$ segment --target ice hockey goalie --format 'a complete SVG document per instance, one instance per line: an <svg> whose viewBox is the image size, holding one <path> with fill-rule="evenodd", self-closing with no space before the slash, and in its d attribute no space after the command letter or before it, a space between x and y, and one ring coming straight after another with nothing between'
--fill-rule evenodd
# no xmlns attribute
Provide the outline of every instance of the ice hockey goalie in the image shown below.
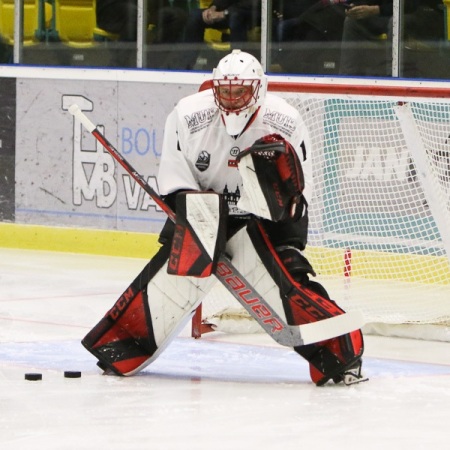
<svg viewBox="0 0 450 450"><path fill-rule="evenodd" d="M215 282L218 256L225 253L236 268L288 325L302 325L345 314L343 310L332 300L323 286L312 280L314 269L302 253L307 243L308 205L312 193L311 145L307 129L297 110L280 98L267 92L267 81L260 64L252 55L236 50L222 59L214 71L211 88L182 99L167 118L158 177L159 190L166 202L176 213L176 223L168 220L160 235L161 248L101 320L82 341L84 346L98 358L100 367L111 373L128 376L136 373L151 363L190 319L194 311ZM295 351L309 362L311 380L317 385L325 385L329 380L351 384L366 380L361 371L364 344L361 331L356 329L343 335L312 344L293 347Z"/></svg>

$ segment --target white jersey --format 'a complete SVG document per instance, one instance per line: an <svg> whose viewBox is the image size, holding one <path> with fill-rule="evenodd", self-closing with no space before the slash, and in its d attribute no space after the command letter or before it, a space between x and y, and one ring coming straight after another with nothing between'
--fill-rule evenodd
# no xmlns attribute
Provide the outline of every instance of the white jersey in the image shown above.
<svg viewBox="0 0 450 450"><path fill-rule="evenodd" d="M306 127L297 110L278 96L267 94L265 100L260 109L242 134L236 138L227 134L220 111L215 102L212 90L208 89L182 99L167 118L158 178L159 191L161 195L166 195L178 190L211 190L224 195L228 202L230 214L243 214L236 206L242 191L242 182L237 166L236 158L239 153L249 147L257 140L269 134L278 133L290 143L296 151L302 164L305 181L305 189L303 193L308 203L310 203L312 175L310 151L311 145ZM302 142L307 154L303 155Z"/></svg>

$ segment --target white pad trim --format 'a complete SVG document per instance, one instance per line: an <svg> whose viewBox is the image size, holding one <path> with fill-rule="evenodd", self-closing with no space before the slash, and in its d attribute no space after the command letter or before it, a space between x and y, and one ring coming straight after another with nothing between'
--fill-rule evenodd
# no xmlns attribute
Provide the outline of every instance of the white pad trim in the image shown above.
<svg viewBox="0 0 450 450"><path fill-rule="evenodd" d="M188 193L186 196L186 202L187 220L208 254L213 261L215 252L218 235L219 222L220 218L219 203L219 195L215 193Z"/></svg>

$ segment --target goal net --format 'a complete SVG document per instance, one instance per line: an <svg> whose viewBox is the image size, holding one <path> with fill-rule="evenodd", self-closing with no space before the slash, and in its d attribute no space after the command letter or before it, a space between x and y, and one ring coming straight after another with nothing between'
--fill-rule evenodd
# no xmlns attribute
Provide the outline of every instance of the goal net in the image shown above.
<svg viewBox="0 0 450 450"><path fill-rule="evenodd" d="M317 272L316 280L322 283L341 307L348 311L358 309L362 311L368 324L364 332L450 341L450 167L450 97L450 90L430 85L425 87L388 85L378 87L337 85L271 83L270 88L298 109L306 122L311 136L314 177L314 196L309 208L310 225L306 255ZM202 321L213 325L213 329L242 333L260 331L259 327L221 285L217 284L202 304Z"/></svg>

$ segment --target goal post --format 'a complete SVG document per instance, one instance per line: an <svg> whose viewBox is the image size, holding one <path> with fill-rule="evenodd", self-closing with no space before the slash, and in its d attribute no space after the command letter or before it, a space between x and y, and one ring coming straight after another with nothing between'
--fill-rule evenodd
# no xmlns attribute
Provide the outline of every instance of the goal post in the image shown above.
<svg viewBox="0 0 450 450"><path fill-rule="evenodd" d="M305 254L317 272L317 281L321 282L340 306L347 310L361 309L368 324L367 331L424 338L450 340L448 328L450 321L450 83L381 81L355 85L344 83L291 83L279 81L269 83L269 90L283 97L301 113L310 132L314 187L313 199L309 207L309 225L308 244ZM202 322L213 329L242 333L259 331L258 327L221 288L214 288L202 304Z"/></svg>

